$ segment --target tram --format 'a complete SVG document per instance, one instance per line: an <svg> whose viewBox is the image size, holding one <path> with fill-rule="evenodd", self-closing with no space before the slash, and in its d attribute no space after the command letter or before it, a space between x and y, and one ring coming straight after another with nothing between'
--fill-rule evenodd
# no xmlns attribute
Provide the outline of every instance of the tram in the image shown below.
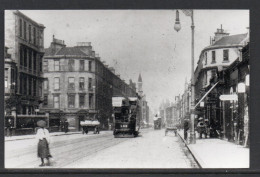
<svg viewBox="0 0 260 177"><path fill-rule="evenodd" d="M113 107L114 123L114 130L113 134L115 138L124 137L134 137L138 136L140 127L139 108L139 102L137 97L127 97L129 98L123 97L113 97L112 100Z"/></svg>
<svg viewBox="0 0 260 177"><path fill-rule="evenodd" d="M160 130L162 127L162 121L161 117L158 117L157 114L154 118L154 130Z"/></svg>

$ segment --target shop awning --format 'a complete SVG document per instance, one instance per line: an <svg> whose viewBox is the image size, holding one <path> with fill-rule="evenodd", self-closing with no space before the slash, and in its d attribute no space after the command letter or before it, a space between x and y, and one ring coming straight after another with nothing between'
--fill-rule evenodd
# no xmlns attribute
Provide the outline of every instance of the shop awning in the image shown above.
<svg viewBox="0 0 260 177"><path fill-rule="evenodd" d="M214 89L219 82L219 81L215 83L205 94L199 101L195 106L194 109L196 109L196 107L200 104L201 100L202 102L204 98Z"/></svg>

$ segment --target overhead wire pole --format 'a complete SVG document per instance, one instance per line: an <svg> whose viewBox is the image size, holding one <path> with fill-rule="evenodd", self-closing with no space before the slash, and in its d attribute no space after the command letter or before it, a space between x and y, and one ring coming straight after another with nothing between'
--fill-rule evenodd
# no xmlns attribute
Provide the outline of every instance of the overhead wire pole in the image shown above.
<svg viewBox="0 0 260 177"><path fill-rule="evenodd" d="M195 90L194 73L194 27L195 29L193 14L193 10L191 10L191 18L192 22L191 26L192 34L192 42L191 46L192 50L191 65L191 120L190 118L191 124L190 141L191 144L195 144L196 143L195 128L194 126L195 122L195 111L194 107L195 103Z"/></svg>
<svg viewBox="0 0 260 177"><path fill-rule="evenodd" d="M195 102L195 94L194 69L194 31L195 27L194 22L194 17L193 10L182 10L185 15L191 17L191 30L192 34L191 47L191 100L190 117L190 142L191 144L195 144L196 143L195 130L194 126L195 122L195 110L194 106ZM174 29L178 32L181 28L179 17L179 13L177 9L176 12L176 20L175 24Z"/></svg>

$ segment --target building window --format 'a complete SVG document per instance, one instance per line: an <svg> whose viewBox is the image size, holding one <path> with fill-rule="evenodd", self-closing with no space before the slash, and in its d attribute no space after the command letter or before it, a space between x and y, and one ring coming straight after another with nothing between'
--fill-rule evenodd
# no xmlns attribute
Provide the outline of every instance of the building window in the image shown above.
<svg viewBox="0 0 260 177"><path fill-rule="evenodd" d="M215 51L212 51L212 63L215 63L216 61L216 56Z"/></svg>
<svg viewBox="0 0 260 177"><path fill-rule="evenodd" d="M60 64L59 60L54 60L54 71L60 71Z"/></svg>
<svg viewBox="0 0 260 177"><path fill-rule="evenodd" d="M46 72L48 71L48 60L47 60L43 62L43 71Z"/></svg>
<svg viewBox="0 0 260 177"><path fill-rule="evenodd" d="M44 81L44 90L48 90L48 79L47 79L45 80Z"/></svg>
<svg viewBox="0 0 260 177"><path fill-rule="evenodd" d="M229 50L223 50L223 61L229 61Z"/></svg>
<svg viewBox="0 0 260 177"><path fill-rule="evenodd" d="M20 45L20 65L23 66L23 60L24 54L23 47L24 46Z"/></svg>
<svg viewBox="0 0 260 177"><path fill-rule="evenodd" d="M84 60L80 60L80 68L79 66L80 71L84 71L85 70L84 66L85 68L85 64Z"/></svg>
<svg viewBox="0 0 260 177"><path fill-rule="evenodd" d="M84 108L85 104L85 95L81 94L83 95L79 95L79 104L80 108Z"/></svg>
<svg viewBox="0 0 260 177"><path fill-rule="evenodd" d="M92 78L88 78L88 89L91 90L92 90Z"/></svg>
<svg viewBox="0 0 260 177"><path fill-rule="evenodd" d="M8 86L8 78L6 76L5 81L5 88L9 87Z"/></svg>
<svg viewBox="0 0 260 177"><path fill-rule="evenodd" d="M89 63L88 66L89 67L89 71L92 71L92 61L87 62Z"/></svg>
<svg viewBox="0 0 260 177"><path fill-rule="evenodd" d="M84 77L80 77L79 80L79 86L80 90L83 90L84 88Z"/></svg>
<svg viewBox="0 0 260 177"><path fill-rule="evenodd" d="M34 26L33 31L33 44L36 45L36 30Z"/></svg>
<svg viewBox="0 0 260 177"><path fill-rule="evenodd" d="M33 67L34 71L36 71L37 65L37 55L35 51L33 51L33 60L34 66Z"/></svg>
<svg viewBox="0 0 260 177"><path fill-rule="evenodd" d="M36 84L36 79L33 79L33 96L36 96L36 87L37 89Z"/></svg>
<svg viewBox="0 0 260 177"><path fill-rule="evenodd" d="M28 88L27 83L27 78L25 75L23 78L23 94L26 95L27 95L27 86Z"/></svg>
<svg viewBox="0 0 260 177"><path fill-rule="evenodd" d="M72 59L70 59L68 63L69 71L74 71L74 60Z"/></svg>
<svg viewBox="0 0 260 177"><path fill-rule="evenodd" d="M25 21L24 22L24 39L27 40L27 34L26 36L27 31L27 29L26 31L27 25Z"/></svg>
<svg viewBox="0 0 260 177"><path fill-rule="evenodd" d="M24 58L23 56L24 62L23 63L26 68L27 66L27 49L25 47L23 51L24 56Z"/></svg>
<svg viewBox="0 0 260 177"><path fill-rule="evenodd" d="M32 95L32 80L33 79L29 78L29 95Z"/></svg>
<svg viewBox="0 0 260 177"><path fill-rule="evenodd" d="M74 108L75 104L75 95L74 94L70 94L69 96L68 94L68 107L70 108Z"/></svg>
<svg viewBox="0 0 260 177"><path fill-rule="evenodd" d="M59 95L55 95L53 98L54 104L54 108L59 108L60 106Z"/></svg>
<svg viewBox="0 0 260 177"><path fill-rule="evenodd" d="M48 105L48 95L44 95L44 100L43 104L46 105Z"/></svg>
<svg viewBox="0 0 260 177"><path fill-rule="evenodd" d="M19 34L21 38L22 36L22 19L19 19Z"/></svg>
<svg viewBox="0 0 260 177"><path fill-rule="evenodd" d="M93 108L93 94L89 94L89 108Z"/></svg>
<svg viewBox="0 0 260 177"><path fill-rule="evenodd" d="M29 68L31 71L32 67L32 51L30 50L28 50L29 58Z"/></svg>
<svg viewBox="0 0 260 177"><path fill-rule="evenodd" d="M54 79L54 90L59 90L60 88L60 78L56 77Z"/></svg>
<svg viewBox="0 0 260 177"><path fill-rule="evenodd" d="M68 82L68 89L73 90L75 89L75 82L74 84L75 80L74 77L69 77L68 80L69 84Z"/></svg>
<svg viewBox="0 0 260 177"><path fill-rule="evenodd" d="M31 25L29 25L29 42L33 42L31 40Z"/></svg>
<svg viewBox="0 0 260 177"><path fill-rule="evenodd" d="M205 52L205 65L207 65L207 52Z"/></svg>

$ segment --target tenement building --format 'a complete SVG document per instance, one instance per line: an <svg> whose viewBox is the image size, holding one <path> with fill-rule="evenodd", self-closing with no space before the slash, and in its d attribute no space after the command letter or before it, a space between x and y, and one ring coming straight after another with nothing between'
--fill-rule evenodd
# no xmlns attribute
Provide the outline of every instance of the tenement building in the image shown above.
<svg viewBox="0 0 260 177"><path fill-rule="evenodd" d="M211 137L223 137L225 134L225 126L223 126L223 122L224 114L223 115L224 103L218 97L223 94L225 89L224 76L225 71L236 59L241 59L241 55L240 51L243 47L248 38L248 33L234 35L230 35L223 30L221 25L221 28L216 30L214 38L211 41L210 45L202 50L200 56L194 75L195 79L195 84L196 114L200 117L204 118L208 123L211 131L210 134Z"/></svg>
<svg viewBox="0 0 260 177"><path fill-rule="evenodd" d="M14 127L16 128L16 132L25 131L30 131L34 129L36 121L39 119L45 119L45 116L36 115L40 104L42 101L42 85L43 81L42 64L42 58L44 54L43 42L44 36L44 26L36 22L25 15L19 11L15 10L6 10L5 13L5 46L9 48L10 57L16 63L17 69L15 77L11 80L7 78L7 88L13 88L12 95L16 100L15 102L10 100L8 102L13 105L13 109L15 113L14 120Z"/></svg>
<svg viewBox="0 0 260 177"><path fill-rule="evenodd" d="M134 84L129 85L120 79L119 75L116 75L114 69L105 64L95 52L92 47L90 42L81 42L77 43L77 46L71 47L67 47L63 41L56 39L53 35L53 40L51 43L50 47L45 50L43 67L45 80L44 83L44 103L40 111L49 112L50 126L51 131L58 131L61 129L61 125L64 120L68 120L69 124L69 129L72 131L76 131L81 130L80 121L91 119L99 119L101 128L108 129L109 124L113 122L112 115L112 98L114 95L121 96L125 96L136 95L136 92Z"/></svg>

